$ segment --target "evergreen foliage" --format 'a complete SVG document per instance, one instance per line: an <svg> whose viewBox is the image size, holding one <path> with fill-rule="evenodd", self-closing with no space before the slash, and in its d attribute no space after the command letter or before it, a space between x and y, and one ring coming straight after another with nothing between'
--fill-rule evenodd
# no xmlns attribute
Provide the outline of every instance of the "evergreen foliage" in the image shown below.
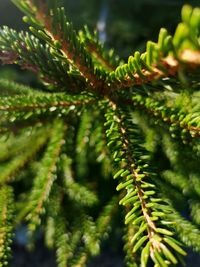
<svg viewBox="0 0 200 267"><path fill-rule="evenodd" d="M108 51L99 41L96 33L91 33L86 26L81 32L76 32L66 15L65 9L59 6L56 0L11 0L25 14L24 21L29 24L31 33L25 32L18 32L5 26L0 29L0 59L2 64L16 64L37 74L41 84L41 89L36 89L1 79L0 84L0 215L0 266L8 266L13 230L21 223L27 223L30 241L34 240L34 235L39 227L43 230L47 247L55 249L58 267L70 266L79 267L86 266L89 258L99 254L102 240L108 237L117 220L123 219L123 223L125 259L127 266L142 267L152 266L159 267L175 266L183 261L188 246L200 252L200 182L199 178L200 134L199 76L200 64L200 9L185 5L182 10L182 22L178 24L174 35L170 35L166 29L161 28L157 43L148 40L145 53L136 52L128 58L127 63L122 63L112 50ZM159 152L166 161L165 167L155 154Z"/></svg>

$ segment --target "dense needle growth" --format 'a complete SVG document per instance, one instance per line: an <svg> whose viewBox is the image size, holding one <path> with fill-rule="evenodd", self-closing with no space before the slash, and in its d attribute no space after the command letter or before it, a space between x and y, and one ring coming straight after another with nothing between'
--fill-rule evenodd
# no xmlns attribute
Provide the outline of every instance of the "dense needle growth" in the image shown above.
<svg viewBox="0 0 200 267"><path fill-rule="evenodd" d="M199 166L200 146L200 74L200 9L185 5L182 10L182 22L178 25L174 34L170 35L166 29L161 28L157 43L148 40L145 52L141 54L137 51L129 57L126 63L122 63L112 51L107 51L99 41L97 35L90 32L87 27L76 33L64 10L55 0L11 0L25 14L24 21L30 25L30 32L18 32L5 26L0 28L0 59L2 64L17 64L23 69L30 70L37 74L41 82L41 89L32 88L1 79L0 86L0 267L8 265L14 230L22 223L27 223L30 241L34 241L36 230L39 228L43 230L47 247L55 249L58 267L77 267L86 266L89 258L100 253L101 241L108 237L113 227L117 224L123 227L125 259L127 266L156 267L175 266L183 261L188 246L200 252L200 170ZM162 156L165 162L164 168L162 162Z"/></svg>

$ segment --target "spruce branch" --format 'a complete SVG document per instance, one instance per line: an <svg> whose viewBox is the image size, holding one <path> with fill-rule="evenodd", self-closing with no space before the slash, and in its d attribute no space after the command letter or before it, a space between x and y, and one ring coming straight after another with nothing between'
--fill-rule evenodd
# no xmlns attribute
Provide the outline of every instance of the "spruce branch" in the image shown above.
<svg viewBox="0 0 200 267"><path fill-rule="evenodd" d="M61 148L63 144L63 138L65 131L65 127L62 121L56 119L53 124L52 130L49 142L45 153L43 158L41 162L41 166L38 170L37 176L36 176L32 190L29 197L29 204L22 213L28 214L26 218L29 222L29 227L30 231L34 231L40 222L40 217L45 211L44 205L48 198L52 188L54 181L56 178L56 166Z"/></svg>
<svg viewBox="0 0 200 267"><path fill-rule="evenodd" d="M46 228L45 237L47 244L52 248L56 248L56 257L57 263L59 267L65 266L69 264L71 266L70 260L74 255L81 238L81 231L75 227L70 227L67 216L66 216L61 204L63 200L63 191L61 187L56 184L53 188L50 194L50 205L47 206L47 213L48 215L45 227Z"/></svg>
<svg viewBox="0 0 200 267"><path fill-rule="evenodd" d="M131 86L151 83L164 77L177 76L177 74L182 73L183 69L190 72L195 68L199 69L200 62L199 43L199 19L200 9L196 8L194 12L190 6L184 6L182 12L182 18L183 22L179 24L173 37L169 35L166 29L162 28L160 31L157 43L149 41L147 44L146 52L140 54L137 50L133 56L130 56L127 63L121 66L117 67L115 71L111 72L109 76L108 81L114 84L119 91L122 88L130 88Z"/></svg>
<svg viewBox="0 0 200 267"><path fill-rule="evenodd" d="M96 35L91 34L87 28L78 34L68 20L64 8L59 8L56 0L12 0L26 15L24 21L31 25L30 29L33 35L26 32L20 32L4 27L0 29L0 59L3 64L16 64L37 74L43 82L43 87L39 90L0 79L0 150L0 266L6 266L9 249L13 218L13 188L16 189L16 222L27 221L30 234L34 234L37 227L41 226L45 231L45 240L48 246L56 250L57 263L59 267L69 266L76 267L86 266L89 257L99 254L101 241L111 233L110 229L118 223L115 216L119 211L117 202L124 207L124 246L127 266L137 266L146 267L152 264L156 267L176 266L186 254L179 240L199 251L199 228L194 224L199 224L199 202L200 188L198 158L200 149L199 88L200 48L199 30L200 20L200 9L186 6L182 9L182 21L178 26L174 35L170 35L166 29L161 29L157 43L147 42L146 52L141 54L137 51L129 57L126 64L120 63L118 58L101 44ZM112 171L118 184L116 188L120 193L113 192L116 182L109 180ZM15 187L18 182L29 189L22 192ZM161 126L152 128L144 118L144 113L149 121ZM180 214L186 210L191 221L184 219ZM155 153L161 154L166 163L162 162ZM35 175L34 179L25 182L25 178ZM151 134L147 133L147 129L151 129ZM169 139L169 132L174 140ZM144 137L139 128L143 129ZM181 139L185 145L180 144Z"/></svg>
<svg viewBox="0 0 200 267"><path fill-rule="evenodd" d="M171 213L169 216L170 219L175 221L176 222L175 227L178 234L181 240L185 245L193 247L196 251L200 251L200 247L199 240L200 230L193 224L189 221L185 219L178 213L174 211L172 215Z"/></svg>
<svg viewBox="0 0 200 267"><path fill-rule="evenodd" d="M177 142L173 142L173 141L170 137L165 135L162 140L163 146L165 153L169 160L172 167L172 170L165 171L164 174L165 178L175 184L180 188L182 188L183 192L183 194L188 194L191 190L193 195L195 190L196 194L200 195L200 185L197 177L198 177L199 168L198 157L191 151L190 147L188 147ZM178 178L174 181L172 179L173 174L174 175Z"/></svg>
<svg viewBox="0 0 200 267"><path fill-rule="evenodd" d="M27 86L14 82L13 82L9 80L3 79L1 77L0 82L0 93L1 97L3 96L20 95L38 94L42 94L42 92L40 90L36 89L34 89L26 85Z"/></svg>
<svg viewBox="0 0 200 267"><path fill-rule="evenodd" d="M12 133L9 134L9 137L4 135L0 137L0 145L1 149L0 160L2 162L9 160L15 156L21 151L25 149L27 145L27 140L30 136L30 129L26 129L17 135L15 135ZM36 129L33 129L33 134L37 131L37 127ZM7 139L8 137L8 141Z"/></svg>
<svg viewBox="0 0 200 267"><path fill-rule="evenodd" d="M98 201L96 194L87 188L86 186L82 185L74 180L74 179L71 167L72 161L71 159L63 155L61 159L61 163L63 171L63 182L64 190L71 201L73 201L80 205L91 206L95 205Z"/></svg>
<svg viewBox="0 0 200 267"><path fill-rule="evenodd" d="M10 246L12 242L13 222L14 202L13 189L9 186L0 186L0 266L3 267L8 265L8 261L10 256L10 250L11 250Z"/></svg>
<svg viewBox="0 0 200 267"><path fill-rule="evenodd" d="M94 91L100 90L103 82L101 77L98 77L90 55L87 51L84 46L77 37L77 35L71 23L67 19L64 8L51 7L55 5L55 1L52 1L52 5L49 5L43 1L27 1L15 0L13 1L27 16L25 19L25 21L32 25L32 31L38 35L42 38L48 41L52 48L52 52L54 56L59 55L60 59L62 56L62 58L77 69L79 73L86 81ZM102 70L101 75L105 75Z"/></svg>
<svg viewBox="0 0 200 267"><path fill-rule="evenodd" d="M95 121L99 120L98 116L96 116L94 109L92 109L92 113L90 109L86 110L85 110L80 118L79 128L77 133L76 142L76 153L77 169L77 173L78 177L82 177L87 174L88 170L87 165L87 157L91 157L88 154L90 147L91 136L94 131L95 127Z"/></svg>
<svg viewBox="0 0 200 267"><path fill-rule="evenodd" d="M25 141L24 142L24 148L22 145L20 148L20 152L19 150L18 155L16 155L10 160L1 165L0 168L1 173L0 176L0 185L10 182L14 180L16 175L18 171L25 167L37 153L45 144L47 142L48 136L48 127L46 128L40 129L37 131L30 137ZM32 146L32 145L34 141L35 146Z"/></svg>
<svg viewBox="0 0 200 267"><path fill-rule="evenodd" d="M30 34L26 32L21 32L19 33L14 30L4 26L0 31L0 58L3 64L11 64L15 63L21 66L22 69L26 69L40 75L41 78L46 85L49 85L49 90L55 90L55 88L60 91L67 91L71 92L76 93L79 87L82 89L86 87L85 81L79 77L77 80L78 73L71 67L67 61L63 62L58 58L51 54L50 47L48 44L45 45L40 42L39 39Z"/></svg>
<svg viewBox="0 0 200 267"><path fill-rule="evenodd" d="M0 98L0 112L1 116L0 123L2 124L5 122L12 121L12 122L20 120L34 119L38 117L43 117L46 115L51 116L59 115L65 115L71 112L80 110L83 106L91 104L95 98L85 95L76 96L72 96L64 94L49 94L39 95L34 95L24 96L4 97Z"/></svg>
<svg viewBox="0 0 200 267"><path fill-rule="evenodd" d="M125 261L127 266L129 267L130 266L137 267L138 265L138 258L136 254L137 253L133 253L132 240L134 236L137 232L137 228L129 224L125 226L125 233L123 238L124 240L124 251L126 251ZM148 253L146 259L147 257L146 265L149 257L149 253Z"/></svg>
<svg viewBox="0 0 200 267"><path fill-rule="evenodd" d="M63 267L67 266L68 260L71 256L72 253L71 248L70 236L68 233L66 226L65 218L63 218L61 211L57 216L55 222L56 227L55 234L55 245L57 249L56 254L57 261L58 265L58 267Z"/></svg>
<svg viewBox="0 0 200 267"><path fill-rule="evenodd" d="M113 219L113 215L115 214L118 209L117 201L118 201L117 197L115 196L110 199L103 208L98 217L96 221L97 231L100 237L107 237L108 234L111 229L110 224Z"/></svg>
<svg viewBox="0 0 200 267"><path fill-rule="evenodd" d="M185 218L181 215L179 209L178 211L176 207L177 205L177 201L183 201L183 198L177 197L174 190L169 186L167 186L160 181L156 181L157 185L159 185L159 186L164 198L170 203L171 207L171 213L166 214L167 220L171 220L175 223L173 224L177 234L178 234L179 238L185 245L189 247L190 246L197 251L199 251L200 250L199 243L199 228L192 222L188 219ZM180 243L176 240L175 244L180 245ZM173 241L170 237L169 242ZM178 252L178 248L177 247L177 252ZM173 198L171 197L174 196Z"/></svg>
<svg viewBox="0 0 200 267"><path fill-rule="evenodd" d="M200 134L199 119L199 115L198 108L195 106L191 107L191 109L186 111L185 109L171 104L169 105L166 100L160 100L155 97L138 94L132 97L133 103L134 106L144 112L151 117L153 117L153 121L155 124L159 122L167 127L170 133L173 138L179 138L186 144L191 144L198 149L198 139ZM184 97L182 101L185 101Z"/></svg>
<svg viewBox="0 0 200 267"><path fill-rule="evenodd" d="M161 264L161 266L165 266L165 259L173 263L172 258L168 257L165 252L165 246L168 245L168 236L173 236L173 232L169 231L166 225L162 223L162 219L165 217L165 213L170 212L170 207L156 196L155 186L152 182L151 176L155 175L151 172L146 160L147 158L147 154L140 144L140 136L137 127L131 122L131 118L127 111L119 109L114 102L109 101L107 105L106 121L105 125L107 128L108 146L111 150L113 154L113 158L119 167L113 178L115 179L121 176L122 182L117 187L117 191L124 189L126 189L125 196L121 199L119 203L130 209L125 218L125 224L132 224L139 230L134 236L132 240L133 252L140 250L141 256L149 255L155 264ZM145 254L141 252L145 250L145 244L148 245L149 249ZM179 252L183 254L181 247ZM171 247L173 249L173 243Z"/></svg>
<svg viewBox="0 0 200 267"><path fill-rule="evenodd" d="M193 222L198 225L200 225L200 204L198 200L199 199L195 200L191 199L193 200L189 200L189 204L191 217Z"/></svg>
<svg viewBox="0 0 200 267"><path fill-rule="evenodd" d="M113 71L119 64L119 57L115 55L113 49L107 51L102 43L98 40L97 33L95 31L93 35L89 30L87 26L86 27L85 25L84 30L80 31L79 34L81 42L83 42L85 46L88 51L92 55L97 66L98 67L104 67L104 69L108 72Z"/></svg>

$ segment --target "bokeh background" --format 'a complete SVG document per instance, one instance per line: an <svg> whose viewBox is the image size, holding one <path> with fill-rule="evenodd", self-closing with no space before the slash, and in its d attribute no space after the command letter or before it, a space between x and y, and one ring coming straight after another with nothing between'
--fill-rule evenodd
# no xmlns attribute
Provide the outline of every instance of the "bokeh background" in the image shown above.
<svg viewBox="0 0 200 267"><path fill-rule="evenodd" d="M105 43L108 48L114 47L116 52L122 59L126 60L128 56L137 50L144 51L146 41L151 40L156 41L160 27L166 27L172 34L177 24L180 20L181 8L186 1L178 0L61 0L61 5L65 5L69 19L73 21L74 25L77 30L82 28L86 23L91 30L96 29L99 33L99 38ZM38 233L38 240L34 250L30 252L26 246L27 239L25 226L17 230L14 245L14 257L10 267L56 267L54 252L46 250L43 244L43 238L41 233ZM102 254L89 262L88 267L123 267L123 254L121 238L122 234L118 228L112 230L112 240L106 241L102 247ZM0 0L0 25L6 25L18 30L28 30L28 26L22 22L23 14L12 4L11 0ZM0 76L12 80L28 84L32 86L40 86L37 77L33 74L27 71L22 71L16 66L0 66ZM191 252L187 259L187 266L194 267L199 266L200 259L199 255ZM187 1L188 5L199 6L199 0Z"/></svg>

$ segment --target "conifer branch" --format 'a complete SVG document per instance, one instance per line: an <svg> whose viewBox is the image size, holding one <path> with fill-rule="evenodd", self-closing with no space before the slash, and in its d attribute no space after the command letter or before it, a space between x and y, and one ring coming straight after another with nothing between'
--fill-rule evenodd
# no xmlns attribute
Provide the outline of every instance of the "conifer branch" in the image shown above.
<svg viewBox="0 0 200 267"><path fill-rule="evenodd" d="M62 207L63 195L63 191L61 187L56 184L56 186L54 186L50 196L50 206L47 207L48 219L46 225L46 236L45 234L46 241L50 247L56 249L56 260L59 267L66 266L71 266L70 262L72 258L76 252L76 250L81 238L81 232L75 227L69 227L71 226L68 221L68 219L65 215L65 213Z"/></svg>
<svg viewBox="0 0 200 267"><path fill-rule="evenodd" d="M90 190L85 186L80 184L80 183L74 181L74 180L71 167L72 161L71 159L66 157L63 155L61 159L61 163L63 170L63 180L64 190L70 199L80 205L90 206L95 205L98 201L96 194Z"/></svg>
<svg viewBox="0 0 200 267"><path fill-rule="evenodd" d="M24 131L17 135L10 133L9 138L6 143L6 137L4 136L1 137L0 142L1 152L0 157L0 162L8 160L17 155L20 151L25 149L27 145L26 141L30 136L30 129L25 129ZM34 129L32 135L37 130L35 129Z"/></svg>
<svg viewBox="0 0 200 267"><path fill-rule="evenodd" d="M41 162L41 166L38 170L37 176L34 181L34 185L29 197L29 205L25 209L24 213L28 212L27 219L30 223L29 224L29 229L33 232L40 222L40 217L45 211L44 205L48 198L52 188L53 183L56 178L56 165L61 148L63 144L63 138L65 130L65 126L64 126L62 121L55 120L53 124L51 135L46 151L43 158Z"/></svg>
<svg viewBox="0 0 200 267"><path fill-rule="evenodd" d="M72 267L85 267L86 265L87 260L87 256L85 252L83 250L83 252L81 251L74 261L72 263Z"/></svg>
<svg viewBox="0 0 200 267"><path fill-rule="evenodd" d="M189 221L185 219L178 213L174 211L173 213L169 215L169 218L177 223L173 226L175 226L177 233L178 233L181 240L184 244L188 246L192 246L196 251L200 251L200 247L199 240L200 230L193 224Z"/></svg>
<svg viewBox="0 0 200 267"><path fill-rule="evenodd" d="M180 213L180 211L177 211L175 207L177 206L177 200L182 202L183 198L181 200L179 196L177 198L175 191L172 187L168 186L167 186L160 181L156 181L157 185L159 186L162 193L170 204L171 206L171 213L166 214L167 220L168 220L175 222L173 224L177 234L178 234L180 240L187 246L192 246L196 251L200 251L199 240L200 229L192 222L188 219L185 219ZM181 245L181 243L177 240L176 239L175 245ZM178 252L179 252L179 248L175 246L174 249ZM174 239L170 239L172 238L170 236L169 242L174 241Z"/></svg>
<svg viewBox="0 0 200 267"><path fill-rule="evenodd" d="M35 28L32 28L33 32L37 34L49 42L53 50L54 55L58 54L62 57L78 70L80 74L89 84L92 89L96 91L102 86L102 80L96 75L94 66L90 54L88 54L84 46L79 40L75 31L73 28L72 24L68 22L65 12L64 8L51 8L51 5L49 5L43 1L30 1L12 0L27 16L25 20ZM52 1L53 5L55 4L55 1Z"/></svg>
<svg viewBox="0 0 200 267"><path fill-rule="evenodd" d="M99 121L102 121L102 125L99 125L99 123L94 124L95 128L92 133L90 138L92 143L94 144L97 157L97 159L96 157L97 162L101 163L102 167L102 173L103 177L108 178L112 173L111 169L110 171L111 162L109 150L107 147L107 142L105 133L103 125L103 116L101 113L98 118Z"/></svg>
<svg viewBox="0 0 200 267"><path fill-rule="evenodd" d="M192 108L187 114L183 109L179 109L179 107L173 106L168 106L166 102L167 101L159 100L154 97L149 97L143 96L138 94L132 97L133 103L137 108L141 109L148 115L155 118L154 119L155 124L158 121L164 123L169 129L171 133L172 137L176 137L176 135L180 136L186 143L188 138L198 138L200 134L199 119L197 110L193 111Z"/></svg>
<svg viewBox="0 0 200 267"><path fill-rule="evenodd" d="M98 121L98 117L96 115L94 110L85 110L82 115L80 119L79 128L77 133L76 142L76 152L77 170L77 174L80 178L87 174L88 169L87 166L87 157L89 157L88 153L90 145L91 135L93 133L95 126L95 120Z"/></svg>
<svg viewBox="0 0 200 267"><path fill-rule="evenodd" d="M192 200L194 199L190 200L189 199L189 204L191 217L193 222L198 225L200 225L200 204L198 200Z"/></svg>
<svg viewBox="0 0 200 267"><path fill-rule="evenodd" d="M196 8L194 12L190 6L184 6L182 13L182 20L183 22L178 25L173 37L169 35L166 29L162 28L160 31L157 43L149 41L147 44L146 52L142 54L135 52L134 56L130 56L127 64L117 67L115 71L111 72L108 81L116 86L119 91L122 88L130 88L131 86L152 83L164 77L177 76L178 73L182 73L183 69L192 72L195 68L199 69L200 65L200 55L199 48L200 50L199 39L199 19L200 9Z"/></svg>
<svg viewBox="0 0 200 267"><path fill-rule="evenodd" d="M114 178L122 177L122 182L117 186L117 190L126 189L126 193L119 203L130 208L130 209L125 218L125 224L131 223L136 227L138 227L138 232L132 240L133 252L140 250L143 251L148 243L149 248L146 253L142 253L143 257L149 255L156 265L166 260L161 257L167 258L167 260L171 261L162 250L165 250L165 243L169 236L173 235L173 232L168 230L165 224L162 224L161 218L165 218L165 213L169 212L170 208L165 204L160 204L164 201L156 196L155 186L152 182L151 176L155 175L151 172L146 160L147 154L143 148L138 143L140 139L136 126L131 123L131 119L126 111L122 112L116 105L115 103L110 101L107 105L108 111L106 114L106 121L105 126L107 127L108 145L112 152L114 160L120 168L115 174ZM159 210L161 208L164 213Z"/></svg>
<svg viewBox="0 0 200 267"><path fill-rule="evenodd" d="M182 143L174 142L169 136L165 135L164 136L162 141L163 145L163 149L165 153L169 160L172 167L172 170L168 170L163 173L165 178L172 183L178 187L183 190L183 194L189 194L191 191L191 195L194 195L194 192L200 196L200 184L198 178L199 167L198 158L193 152L192 154L191 148L181 144ZM176 176L176 180L173 179L172 176ZM190 183L188 186L188 181L190 181ZM173 152L176 151L176 153Z"/></svg>
<svg viewBox="0 0 200 267"><path fill-rule="evenodd" d="M10 246L12 242L13 222L14 213L13 215L14 207L13 190L11 187L7 186L1 186L0 189L0 265L1 267L8 266L8 260L10 256L10 250L11 250Z"/></svg>
<svg viewBox="0 0 200 267"><path fill-rule="evenodd" d="M56 254L57 261L58 265L58 267L64 267L68 266L68 260L71 256L72 250L71 252L71 247L70 236L67 231L66 226L65 218L63 218L61 211L57 216L55 222L56 227L55 234L55 245L57 249Z"/></svg>
<svg viewBox="0 0 200 267"><path fill-rule="evenodd" d="M135 53L134 57L130 55L128 63L121 66L117 67L115 71L111 72L107 83L111 83L111 87L116 86L116 90L120 90L125 88L129 88L135 86L154 83L165 78L177 76L181 72L186 71L185 72L194 72L195 69L199 69L200 65L200 53L197 51L188 50L183 52L183 53L178 60L174 57L170 56L163 58L161 58L157 65L152 66L148 66L143 58L146 58L148 52L140 55L139 51ZM192 57L195 60L193 65L191 61Z"/></svg>
<svg viewBox="0 0 200 267"><path fill-rule="evenodd" d="M0 185L10 182L15 179L15 175L16 176L18 171L25 167L27 163L31 161L31 160L41 148L47 142L48 136L48 127L39 130L35 133L29 138L25 141L24 146L19 147L16 149L20 149L19 153L9 161L0 166ZM34 141L34 146L32 146L32 145Z"/></svg>
<svg viewBox="0 0 200 267"><path fill-rule="evenodd" d="M113 71L119 64L119 57L115 55L113 50L107 51L102 43L98 40L97 33L98 32L96 32L93 34L92 35L87 26L85 26L83 31L80 31L79 33L80 39L84 44L86 48L94 58L95 61L97 65L97 67L103 66L108 72L111 71Z"/></svg>
<svg viewBox="0 0 200 267"><path fill-rule="evenodd" d="M12 120L8 121L5 120L0 123L0 134L3 135L9 135L9 133L18 134L22 132L26 128L32 131L33 127L38 128L42 127L44 125L49 123L49 122L48 118L43 118L43 117L41 118L36 118L29 120L14 120L14 123Z"/></svg>
<svg viewBox="0 0 200 267"><path fill-rule="evenodd" d="M97 231L100 237L106 237L108 232L111 230L110 227L111 222L113 218L113 216L116 212L118 208L117 203L118 200L116 196L114 196L103 208L96 221Z"/></svg>
<svg viewBox="0 0 200 267"><path fill-rule="evenodd" d="M14 82L13 82L9 80L3 79L1 77L0 82L0 91L1 97L4 96L19 95L38 94L42 94L42 92L36 89L34 89L26 85L27 86Z"/></svg>
<svg viewBox="0 0 200 267"><path fill-rule="evenodd" d="M47 245L56 250L57 263L59 267L81 267L86 266L88 258L99 253L101 240L110 234L110 228L118 223L114 215L120 211L117 206L117 199L125 209L124 245L127 265L146 267L152 264L156 267L176 266L186 254L177 236L187 245L199 251L199 228L194 225L200 223L199 213L200 209L199 201L200 190L198 158L200 149L199 137L200 133L199 77L200 61L200 9L184 6L182 13L182 21L178 26L174 35L170 35L165 29L161 29L157 43L147 42L146 52L142 54L136 51L133 56L129 57L127 63L122 65L113 53L105 49L96 36L91 34L87 28L77 34L67 17L64 8L58 7L56 0L12 0L26 15L24 21L31 25L30 30L34 35L24 32L19 33L7 27L0 28L0 59L3 64L16 64L37 74L43 81L43 87L39 90L0 79L0 144L1 148L0 159L0 266L7 266L13 216L13 188L16 189L16 224L26 219L30 235L34 233L37 227L41 226L45 231L45 240ZM163 130L158 132L158 127L150 128L150 124L141 116L144 112L149 121L158 124L161 129L167 129L177 143L175 144ZM15 187L18 181L23 185L25 177L32 177L35 173L34 180L26 181L29 189L22 192ZM118 198L113 191L116 183L109 179L113 170L110 166L111 159L114 163L114 179L118 178L117 191L121 191ZM192 222L183 218L180 213L186 210ZM186 144L192 145L192 149L179 143L180 139ZM147 129L151 129L151 134L147 133ZM159 157L166 159L164 163ZM139 128L143 130L144 138Z"/></svg>
<svg viewBox="0 0 200 267"><path fill-rule="evenodd" d="M77 112L82 106L92 104L95 100L95 98L85 95L75 96L71 96L63 94L49 94L39 95L35 94L37 95L22 96L6 97L0 98L0 106L1 122L12 120L10 121L25 120L35 118L46 115L50 116L52 115L54 116L60 114L65 115L73 111Z"/></svg>
<svg viewBox="0 0 200 267"><path fill-rule="evenodd" d="M125 233L123 238L124 240L124 251L126 251L125 261L127 266L139 267L138 266L138 258L136 254L137 253L133 253L132 240L134 236L137 232L137 228L129 224L125 226ZM149 254L147 254L147 258L146 265L149 257Z"/></svg>
<svg viewBox="0 0 200 267"><path fill-rule="evenodd" d="M95 110L94 106L91 108L89 108L83 112L80 118L80 122L76 140L76 153L77 169L77 173L78 177L83 177L87 174L88 170L87 165L87 160L91 158L91 161L95 161L101 164L101 170L104 178L108 178L110 174L110 161L109 154L108 150L106 146L106 138L104 130L102 126L104 120L103 116L99 111ZM92 153L91 151L92 148Z"/></svg>
<svg viewBox="0 0 200 267"><path fill-rule="evenodd" d="M21 32L19 33L14 30L4 26L0 31L0 59L3 64L11 64L15 63L21 66L22 69L26 69L40 75L41 78L45 84L49 85L49 90L55 90L55 88L60 91L67 91L71 92L76 93L79 86L81 89L86 87L85 81L79 76L77 80L78 73L71 67L67 61L62 62L60 58L56 58L51 52L49 44L43 45L39 40L39 39L30 34L26 32Z"/></svg>

